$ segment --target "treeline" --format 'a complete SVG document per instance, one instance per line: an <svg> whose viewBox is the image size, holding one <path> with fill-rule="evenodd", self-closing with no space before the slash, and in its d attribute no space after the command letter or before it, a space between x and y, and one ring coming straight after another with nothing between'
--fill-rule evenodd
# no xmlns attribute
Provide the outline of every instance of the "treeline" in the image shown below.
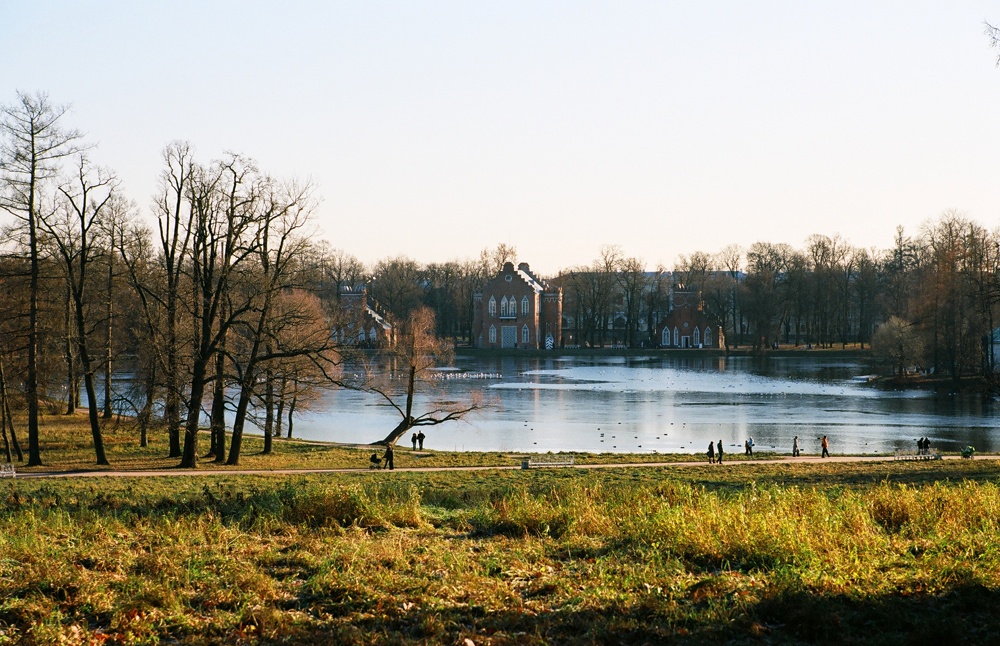
<svg viewBox="0 0 1000 646"><path fill-rule="evenodd" d="M606 247L592 264L565 271L551 281L563 287L565 323L582 346L599 347L610 343L636 347L659 347L658 324L669 310L671 294L676 291L700 292L706 314L725 331L727 348L742 347L764 350L778 344L806 348L871 347L878 361L893 372L921 369L957 380L969 375L994 376L992 339L1000 293L1000 234L958 213L946 212L911 237L898 227L892 247L880 250L855 247L839 236L810 235L803 248L761 241L744 248L733 244L716 253L697 252L681 258L672 270L645 271L641 260L625 257L617 247Z"/></svg>
<svg viewBox="0 0 1000 646"><path fill-rule="evenodd" d="M16 101L0 109L0 208L11 222L0 233L0 431L9 458L23 453L10 411L21 405L27 412L27 463L41 464L37 423L41 405L75 411L85 393L97 462L106 463L100 420L120 411L136 416L141 444L154 417L167 427L170 455L191 468L199 460L199 424L210 418L208 459L237 464L246 423L263 429L267 452L273 436L291 433L294 413L317 399L324 389L345 384L337 377L348 349L334 346L332 331L349 326L358 314L340 306L343 292L367 289L370 304L393 323L402 324L421 306L433 311L437 335L461 346L471 339L473 293L517 255L507 244L483 250L476 258L424 265L402 255L369 265L317 239L309 221L317 204L311 185L275 178L238 153L201 161L186 142L167 145L150 213L141 214L112 171L94 164L82 135L64 124L66 110L43 95L19 94ZM564 333L580 346L657 347L659 326L677 290L700 292L706 314L725 330L727 345L765 349L777 343L808 347L873 346L887 367L897 372L920 366L957 379L970 374L994 374L989 345L999 290L1000 236L957 213L946 213L910 238L899 228L891 249L858 249L837 236L811 236L802 249L764 242L682 257L673 269L647 270L643 261L609 245L593 263L563 270L548 281L563 288Z"/></svg>

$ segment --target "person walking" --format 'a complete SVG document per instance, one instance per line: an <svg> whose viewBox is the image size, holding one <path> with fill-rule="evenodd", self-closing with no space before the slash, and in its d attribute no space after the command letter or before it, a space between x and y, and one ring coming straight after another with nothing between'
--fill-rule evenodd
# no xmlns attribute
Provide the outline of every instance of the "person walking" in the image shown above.
<svg viewBox="0 0 1000 646"><path fill-rule="evenodd" d="M417 435L417 440L419 445L419 449L423 451L424 438L425 440L425 434L421 430Z"/></svg>
<svg viewBox="0 0 1000 646"><path fill-rule="evenodd" d="M417 434L415 432L411 435L411 439L412 445L414 451L417 450Z"/></svg>
<svg viewBox="0 0 1000 646"><path fill-rule="evenodd" d="M753 453L754 441L752 437L753 436L749 436L747 442L747 453L749 457L753 458Z"/></svg>
<svg viewBox="0 0 1000 646"><path fill-rule="evenodd" d="M707 454L709 463L711 464L715 462L715 453L714 444L711 440L708 445Z"/></svg>
<svg viewBox="0 0 1000 646"><path fill-rule="evenodd" d="M390 470L394 470L394 463L393 459L394 457L392 444L388 444L386 448L385 453L383 457L383 461L386 468Z"/></svg>
<svg viewBox="0 0 1000 646"><path fill-rule="evenodd" d="M792 453L793 457L797 457L800 455L799 440L798 436L795 436L793 440L793 448Z"/></svg>
<svg viewBox="0 0 1000 646"><path fill-rule="evenodd" d="M721 439L717 442L717 448L716 452L717 456L717 463L722 465L723 459L723 447Z"/></svg>
<svg viewBox="0 0 1000 646"><path fill-rule="evenodd" d="M829 457L829 444L828 439L825 434L822 438L821 443L822 453L821 457L824 458Z"/></svg>

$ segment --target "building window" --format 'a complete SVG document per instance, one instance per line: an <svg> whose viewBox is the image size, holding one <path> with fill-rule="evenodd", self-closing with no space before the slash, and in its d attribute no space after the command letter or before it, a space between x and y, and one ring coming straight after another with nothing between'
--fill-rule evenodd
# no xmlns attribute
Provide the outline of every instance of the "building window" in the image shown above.
<svg viewBox="0 0 1000 646"><path fill-rule="evenodd" d="M523 296L521 304L521 312L523 316L527 316L530 310L529 305L529 301L527 296Z"/></svg>
<svg viewBox="0 0 1000 646"><path fill-rule="evenodd" d="M705 346L710 346L712 342L711 339L711 330L707 326L704 332L703 341Z"/></svg>
<svg viewBox="0 0 1000 646"><path fill-rule="evenodd" d="M489 300L488 307L489 316L492 317L496 316L496 300L492 295Z"/></svg>
<svg viewBox="0 0 1000 646"><path fill-rule="evenodd" d="M529 333L529 329L527 325L524 325L522 329L522 338L521 340L523 344L529 343L530 337Z"/></svg>
<svg viewBox="0 0 1000 646"><path fill-rule="evenodd" d="M670 346L670 331L668 328L664 328L661 334L661 346Z"/></svg>
<svg viewBox="0 0 1000 646"><path fill-rule="evenodd" d="M693 332L693 343L696 348L699 344L700 346L700 332L698 328L695 328Z"/></svg>
<svg viewBox="0 0 1000 646"><path fill-rule="evenodd" d="M489 341L491 344L495 344L497 335L495 326L491 325L489 329Z"/></svg>
<svg viewBox="0 0 1000 646"><path fill-rule="evenodd" d="M680 344L680 337L678 328L674 327L674 340L673 345L675 346L679 346Z"/></svg>
<svg viewBox="0 0 1000 646"><path fill-rule="evenodd" d="M505 295L502 299L500 305L500 316L505 318L508 314L508 301Z"/></svg>

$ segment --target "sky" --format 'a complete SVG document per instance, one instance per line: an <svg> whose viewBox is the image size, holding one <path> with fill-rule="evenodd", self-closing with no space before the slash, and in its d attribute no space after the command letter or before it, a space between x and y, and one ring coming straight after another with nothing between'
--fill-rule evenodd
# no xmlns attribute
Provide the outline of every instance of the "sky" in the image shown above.
<svg viewBox="0 0 1000 646"><path fill-rule="evenodd" d="M619 245L624 254L670 269L680 255L767 240L801 247L810 234L840 235L859 247L889 248L898 224L913 233L945 210L957 210L991 228L1000 224L1000 72L983 21L1000 24L1000 4L974 0L614 2L468 2L135 1L0 0L0 103L12 103L17 91L46 92L54 103L72 105L65 124L82 130L97 147L91 158L117 171L129 196L148 214L167 142L187 140L205 163L230 150L248 155L275 177L313 180L317 188L316 235L368 263L402 254L423 263L475 258L482 249L508 243L541 275L593 262L604 245Z"/></svg>

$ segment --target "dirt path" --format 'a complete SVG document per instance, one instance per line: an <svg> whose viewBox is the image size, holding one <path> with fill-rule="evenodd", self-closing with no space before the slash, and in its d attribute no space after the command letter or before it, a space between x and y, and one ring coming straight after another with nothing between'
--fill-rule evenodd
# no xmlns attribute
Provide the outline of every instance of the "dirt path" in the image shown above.
<svg viewBox="0 0 1000 646"><path fill-rule="evenodd" d="M117 471L77 471L18 473L16 479L53 478L120 477L178 477L244 475L292 475L315 474L356 473L370 472L369 468L332 468L328 469L247 469L225 470L184 469ZM716 465L711 468L738 468L764 464L802 464L868 462L895 462L891 456L873 456L833 456L826 458L812 456L772 458L748 460L735 460ZM580 464L564 468L587 469L633 468L663 468L708 466L705 460L678 462L663 462ZM495 470L522 470L520 465L497 465L489 466L414 467L396 468L396 472L486 471ZM946 460L962 459L956 455L942 456ZM978 455L980 459L989 459L998 457L991 455ZM544 467L532 467L536 470Z"/></svg>

